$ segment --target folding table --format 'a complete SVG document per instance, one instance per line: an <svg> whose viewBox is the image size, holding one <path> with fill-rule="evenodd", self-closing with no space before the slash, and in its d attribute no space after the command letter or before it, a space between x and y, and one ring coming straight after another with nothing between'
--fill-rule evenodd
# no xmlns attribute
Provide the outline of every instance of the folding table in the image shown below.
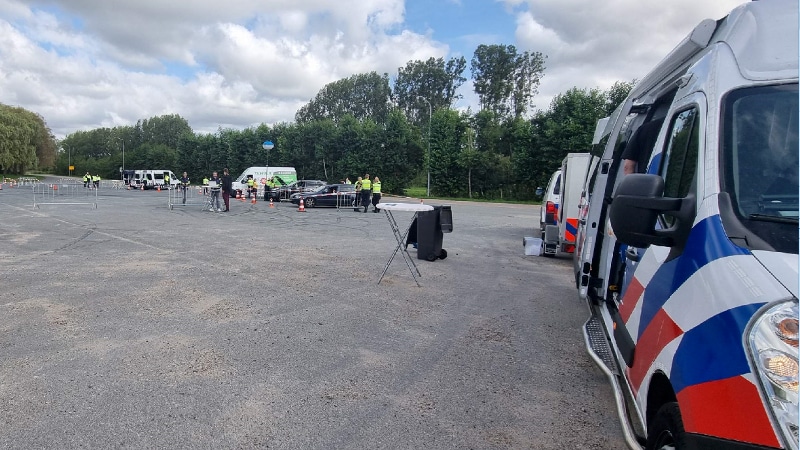
<svg viewBox="0 0 800 450"><path fill-rule="evenodd" d="M379 203L376 207L380 210L384 211L397 242L397 245L385 266L378 283L380 283L397 253L399 250L417 285L420 286L416 276L422 276L416 265L408 252L405 244L405 240L410 228L419 212L424 211L433 211L433 206L427 205L420 203ZM412 220L402 233L397 222L391 211L400 211L413 212Z"/></svg>

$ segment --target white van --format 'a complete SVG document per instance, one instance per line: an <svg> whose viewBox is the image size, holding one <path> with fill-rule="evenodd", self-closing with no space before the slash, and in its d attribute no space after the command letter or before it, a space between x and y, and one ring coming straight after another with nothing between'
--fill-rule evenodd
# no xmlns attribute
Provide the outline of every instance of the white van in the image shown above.
<svg viewBox="0 0 800 450"><path fill-rule="evenodd" d="M720 20L705 20L632 89L628 97L601 128L603 155L592 177L584 241L576 274L580 297L586 299L591 313L583 331L588 350L613 385L626 439L631 448L769 448L798 449L798 121L798 1L770 0L745 3ZM643 151L644 173L623 174L624 149ZM649 139L640 139L639 128L648 129Z"/></svg>
<svg viewBox="0 0 800 450"><path fill-rule="evenodd" d="M159 169L157 170L147 169L149 170L134 170L131 180L131 187L138 189L156 189L160 187L162 189L176 187L179 183L179 178L170 170ZM169 176L169 186L165 186L165 176Z"/></svg>
<svg viewBox="0 0 800 450"><path fill-rule="evenodd" d="M554 256L558 251L572 253L575 247L581 198L584 188L588 171L593 162L593 157L588 153L570 153L563 159L561 169L554 173L548 186L547 196L552 196L552 200L546 198L542 208L541 224L542 240L542 254L546 256Z"/></svg>
<svg viewBox="0 0 800 450"><path fill-rule="evenodd" d="M265 180L271 178L279 180L278 184L282 186L289 184L297 180L297 174L295 168L291 167L276 167L254 166L246 169L232 182L232 191L240 190L245 193L247 189L247 181L248 177L252 177L259 185L263 185Z"/></svg>
<svg viewBox="0 0 800 450"><path fill-rule="evenodd" d="M546 239L546 230L548 226L556 226L556 239L557 237L557 221L561 195L561 170L557 169L551 176L545 191L540 210L540 218L539 229L541 234L542 246L541 254L545 256L552 256L556 254L557 250L557 243L552 243L545 245Z"/></svg>

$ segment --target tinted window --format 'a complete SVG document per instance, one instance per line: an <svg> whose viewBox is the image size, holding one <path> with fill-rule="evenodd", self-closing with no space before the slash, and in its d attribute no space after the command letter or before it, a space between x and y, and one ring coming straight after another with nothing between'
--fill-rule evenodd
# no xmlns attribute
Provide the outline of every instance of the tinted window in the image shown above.
<svg viewBox="0 0 800 450"><path fill-rule="evenodd" d="M697 109L693 108L678 113L672 121L669 132L666 152L661 170L661 174L665 182L664 197L677 198L684 198L689 194L696 172L699 147L699 133L700 125ZM665 215L664 221L667 226L671 226L674 222L674 218Z"/></svg>
<svg viewBox="0 0 800 450"><path fill-rule="evenodd" d="M798 178L798 84L739 89L728 94L723 101L722 134L722 189L729 194L735 215L745 227L779 251L797 253L798 190L800 185Z"/></svg>

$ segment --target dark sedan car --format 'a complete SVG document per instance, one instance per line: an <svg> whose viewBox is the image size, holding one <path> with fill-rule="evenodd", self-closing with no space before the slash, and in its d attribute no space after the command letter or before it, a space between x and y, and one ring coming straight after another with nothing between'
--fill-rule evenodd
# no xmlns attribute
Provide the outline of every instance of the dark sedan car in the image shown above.
<svg viewBox="0 0 800 450"><path fill-rule="evenodd" d="M298 180L289 184L272 189L270 193L270 196L273 200L278 201L290 199L293 194L298 193L312 192L322 186L326 186L327 182L320 180Z"/></svg>
<svg viewBox="0 0 800 450"><path fill-rule="evenodd" d="M290 201L294 204L299 204L301 196L303 198L305 207L352 207L355 200L355 190L353 184L332 184L323 186L312 192L298 193L294 194L290 197Z"/></svg>

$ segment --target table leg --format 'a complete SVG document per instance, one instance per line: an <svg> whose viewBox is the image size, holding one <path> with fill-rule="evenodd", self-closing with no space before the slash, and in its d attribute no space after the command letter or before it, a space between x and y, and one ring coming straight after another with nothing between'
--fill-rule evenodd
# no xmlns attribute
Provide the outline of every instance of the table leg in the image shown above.
<svg viewBox="0 0 800 450"><path fill-rule="evenodd" d="M383 209L398 244L387 262L378 282L379 284L399 250L417 285L420 286L417 275L422 276L413 260L404 245L405 240L409 232L411 225L407 227L405 232L401 233L399 227L390 210ZM417 214L415 213L412 219L411 224L413 224L413 220Z"/></svg>

